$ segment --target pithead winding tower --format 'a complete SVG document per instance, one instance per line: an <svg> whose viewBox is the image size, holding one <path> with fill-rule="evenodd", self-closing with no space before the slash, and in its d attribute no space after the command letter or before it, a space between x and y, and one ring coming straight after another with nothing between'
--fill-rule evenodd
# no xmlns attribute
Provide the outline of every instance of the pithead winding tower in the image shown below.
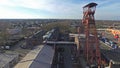
<svg viewBox="0 0 120 68"><path fill-rule="evenodd" d="M95 64L99 66L101 65L101 58L99 46L99 41L97 37L97 33L96 29L94 16L97 4L95 3L89 3L89 4L83 7L83 18L82 23L84 24L86 39L85 50L84 51L85 57L88 64L89 65Z"/></svg>

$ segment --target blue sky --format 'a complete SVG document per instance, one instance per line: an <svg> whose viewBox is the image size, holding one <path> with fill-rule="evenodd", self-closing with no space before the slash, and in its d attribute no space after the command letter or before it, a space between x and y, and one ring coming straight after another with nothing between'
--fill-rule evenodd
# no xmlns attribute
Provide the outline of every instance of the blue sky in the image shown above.
<svg viewBox="0 0 120 68"><path fill-rule="evenodd" d="M82 7L87 4L91 2L94 2L98 4L95 15L95 19L104 20L120 20L120 0L1 0L0 5L0 19L13 18L18 18L16 19L23 18L40 18L44 19L45 18L50 19L48 18L53 19L51 18L58 19L82 19L83 13Z"/></svg>

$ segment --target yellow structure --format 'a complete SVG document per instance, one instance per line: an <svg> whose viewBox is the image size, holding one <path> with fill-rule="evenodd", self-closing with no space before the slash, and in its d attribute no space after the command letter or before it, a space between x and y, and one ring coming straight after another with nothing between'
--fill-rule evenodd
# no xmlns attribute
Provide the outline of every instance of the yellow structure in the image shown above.
<svg viewBox="0 0 120 68"><path fill-rule="evenodd" d="M115 36L115 35L119 35L120 37L120 30L116 29L108 28L107 31L111 33Z"/></svg>

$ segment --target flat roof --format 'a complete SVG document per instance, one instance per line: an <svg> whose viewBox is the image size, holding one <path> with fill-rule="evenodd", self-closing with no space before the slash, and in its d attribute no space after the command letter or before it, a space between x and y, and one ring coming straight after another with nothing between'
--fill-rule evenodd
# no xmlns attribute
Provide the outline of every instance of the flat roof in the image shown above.
<svg viewBox="0 0 120 68"><path fill-rule="evenodd" d="M77 44L75 42L63 41L48 41L44 43L51 44Z"/></svg>

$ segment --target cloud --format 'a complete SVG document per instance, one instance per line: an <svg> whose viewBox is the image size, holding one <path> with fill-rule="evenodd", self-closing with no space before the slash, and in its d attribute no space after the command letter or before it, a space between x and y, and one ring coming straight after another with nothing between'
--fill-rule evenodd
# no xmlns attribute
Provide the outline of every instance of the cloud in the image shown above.
<svg viewBox="0 0 120 68"><path fill-rule="evenodd" d="M48 0L50 1L46 0L35 0L37 1L33 0L18 0L22 3L20 4L19 5L19 6L27 8L35 9L40 10L44 10L54 13L68 13L68 11L72 13L75 9L81 6L81 5L69 3L68 1L66 4L66 2L59 0ZM18 2L18 1L17 0L17 2Z"/></svg>
<svg viewBox="0 0 120 68"><path fill-rule="evenodd" d="M120 18L120 12L119 14L120 10L118 9L120 9L119 5L120 6L119 2L120 2L120 1L117 2L113 1L115 0L111 0L109 1L107 3L107 1L103 3L100 3L100 7L98 6L96 13L96 18L98 19L102 19L106 20L104 19L111 20L120 20L119 16ZM111 3L112 3L112 4L111 5Z"/></svg>
<svg viewBox="0 0 120 68"><path fill-rule="evenodd" d="M57 0L11 0L13 1L9 0L3 0L0 2L0 6L4 6L5 7L1 9L4 9L1 11L5 12L3 11L5 8L9 10L13 13L13 12L17 14L17 13L21 13L22 15L22 13L26 15L28 14L26 12L26 14L22 12L16 10L15 8L20 8L18 7L29 9L40 11L43 10L41 11L46 11L50 13L55 14L59 16L58 14L60 14L60 16L66 15L70 16L77 15L77 12L79 12L83 9L80 7L84 4L74 4L66 0L63 1L59 0L55 1ZM7 8L11 8L11 10L9 9ZM70 15L71 14L73 15Z"/></svg>
<svg viewBox="0 0 120 68"><path fill-rule="evenodd" d="M32 15L28 13L21 12L16 10L13 10L9 8L6 8L0 7L0 9L2 9L0 12L0 16L1 20L3 18L39 18L37 17L42 18L42 16L33 15L32 13Z"/></svg>
<svg viewBox="0 0 120 68"><path fill-rule="evenodd" d="M8 17L11 18L11 17L16 18L38 18L36 17L41 18L76 18L74 19L79 18L77 19L82 18L83 14L83 12L81 11L83 11L82 7L87 4L91 2L95 2L98 3L96 14L97 19L102 19L104 17L108 18L108 15L112 17L116 16L116 14L120 12L119 8L120 4L119 3L120 1L118 0L118 2L117 2L113 0L76 0L78 1L74 0L1 0L0 5L0 9L3 9L0 12L0 18ZM119 10L117 11L115 12L117 13L113 13L113 10ZM120 14L117 15L117 16L118 17ZM110 17L109 19L111 19Z"/></svg>

